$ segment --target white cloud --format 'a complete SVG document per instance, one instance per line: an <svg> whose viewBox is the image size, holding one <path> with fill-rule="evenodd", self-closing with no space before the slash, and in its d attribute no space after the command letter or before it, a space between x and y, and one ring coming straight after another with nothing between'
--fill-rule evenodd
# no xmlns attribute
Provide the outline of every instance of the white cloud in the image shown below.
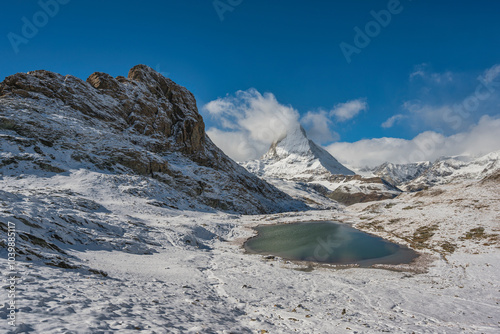
<svg viewBox="0 0 500 334"><path fill-rule="evenodd" d="M309 111L306 115L304 115L301 120L301 123L306 130L309 138L318 143L331 142L340 138L340 136L335 131L331 130L332 121L329 117L328 113L324 110L320 110L316 112Z"/></svg>
<svg viewBox="0 0 500 334"><path fill-rule="evenodd" d="M203 111L207 112L216 121L219 128L213 127L207 130L208 135L216 145L220 147L228 156L237 161L242 161L260 158L269 148L273 142L284 137L289 129L302 123L307 132L309 138L319 143L331 142L340 138L339 134L331 129L334 123L330 118L334 116L339 122L351 119L361 111L367 109L368 105L364 99L353 100L338 104L329 112L321 109L317 111L310 111L299 120L299 113L294 108L279 103L272 93L261 94L255 88L244 91L238 91L234 95L229 95L210 102L203 106Z"/></svg>
<svg viewBox="0 0 500 334"><path fill-rule="evenodd" d="M417 70L413 72L412 72L409 77L410 77L410 80L412 80L417 77L425 77L426 73L422 70Z"/></svg>
<svg viewBox="0 0 500 334"><path fill-rule="evenodd" d="M484 71L475 84L478 88L468 90L450 100L413 100L405 102L402 107L403 112L393 115L380 125L386 129L397 125L409 127L416 133L421 133L411 140L396 138L379 138L362 140L352 143L339 142L331 144L327 148L336 158L350 166L373 166L386 162L403 163L435 159L441 156L467 154L477 155L500 149L500 142L497 138L500 131L500 87L500 83L497 79L500 75L500 63ZM272 142L283 137L289 128L296 126L299 122L303 124L310 138L319 143L327 143L339 139L339 135L332 129L337 123L351 119L364 110L368 110L368 105L364 99L358 99L335 105L330 112L324 110L310 111L301 118L298 112L293 107L280 104L272 93L261 94L254 88L211 101L202 108L217 121L217 126L207 130L208 135L222 150L232 158L239 161L259 158L267 151Z"/></svg>
<svg viewBox="0 0 500 334"><path fill-rule="evenodd" d="M335 117L336 122L343 122L352 119L362 111L368 109L368 105L365 99L355 99L357 100L352 100L342 103L337 104L328 112L323 109L316 111L310 111L301 118L301 123L307 131L309 138L319 143L329 142L339 140L340 138L339 134L333 130L331 128L334 122L332 121L331 117Z"/></svg>
<svg viewBox="0 0 500 334"><path fill-rule="evenodd" d="M341 162L351 166L359 167L368 166L376 166L387 161L395 163L404 163L422 161L432 161L442 156L461 155L482 155L493 151L500 150L500 142L497 137L500 132L500 117L482 116L478 123L471 127L466 131L450 136L444 136L431 130L421 133L411 140L395 138L379 138L363 140L352 143L339 142L329 145L326 149Z"/></svg>
<svg viewBox="0 0 500 334"><path fill-rule="evenodd" d="M410 75L409 77L410 79L411 80L416 77L425 77L429 64L427 63L422 63L414 66L414 70Z"/></svg>
<svg viewBox="0 0 500 334"><path fill-rule="evenodd" d="M251 159L259 158L270 147L267 144L253 140L250 136L248 132L240 131L233 132L229 131L223 131L216 128L209 128L206 133L218 147L231 158L237 161L245 161Z"/></svg>
<svg viewBox="0 0 500 334"><path fill-rule="evenodd" d="M481 76L477 77L477 81L467 82L464 86L464 82L455 82L450 87L454 89L446 91L442 85L438 87L429 85L426 87L432 87L433 95L427 96L421 100L417 99L404 102L402 108L404 112L402 114L406 119L405 126L410 126L414 130L422 131L424 128L449 134L455 133L458 131L464 131L470 126L476 123L482 115L500 115L500 84L497 80L500 76L500 64L496 64L483 72ZM446 72L439 74L433 73L431 74L423 72L427 78L438 77L442 79L448 77L452 78L454 75ZM420 76L423 69L421 67L409 77ZM382 126L390 127L396 123L389 119ZM466 87L460 95L453 91L460 87Z"/></svg>
<svg viewBox="0 0 500 334"><path fill-rule="evenodd" d="M215 116L225 116L237 113L238 112L236 109L234 104L228 99L218 99L207 103L204 107L204 109L210 113L210 115Z"/></svg>
<svg viewBox="0 0 500 334"><path fill-rule="evenodd" d="M381 124L382 127L385 128L391 128L394 124L400 120L405 118L405 116L401 114L397 114L391 117Z"/></svg>
<svg viewBox="0 0 500 334"><path fill-rule="evenodd" d="M415 128L423 126L434 129L449 129L451 126L449 116L454 113L452 105L431 105L423 104L419 101L407 101L403 104L403 108L409 113L403 116L411 121L411 125ZM398 118L402 119L403 117Z"/></svg>
<svg viewBox="0 0 500 334"><path fill-rule="evenodd" d="M367 110L368 106L367 102L363 99L357 99L355 100L351 100L344 103L340 103L334 106L334 108L330 112L330 116L335 116L339 122L348 120L354 118L360 111Z"/></svg>
<svg viewBox="0 0 500 334"><path fill-rule="evenodd" d="M229 156L238 161L242 161L260 158L269 148L273 142L284 137L289 129L299 124L299 113L294 108L279 103L272 93L261 94L254 88L244 91L237 91L234 96L230 95L207 103L202 109L215 119L219 128L213 127L207 130L207 133L214 143L218 146ZM359 99L336 105L332 111L328 112L324 110L310 111L300 119L311 139L319 143L331 142L340 138L339 134L331 129L334 123L329 117L335 116L337 120L344 121L352 118L360 112L369 108L365 100Z"/></svg>
<svg viewBox="0 0 500 334"><path fill-rule="evenodd" d="M421 78L423 80L437 84L445 84L454 81L454 75L452 72L448 71L440 73L436 72L431 72L429 64L423 63L424 64L417 65L414 70L409 76L410 81L411 81L417 78Z"/></svg>
<svg viewBox="0 0 500 334"><path fill-rule="evenodd" d="M500 74L500 64L497 64L493 66L485 71L483 75L486 82L489 83L493 82Z"/></svg>
<svg viewBox="0 0 500 334"><path fill-rule="evenodd" d="M206 131L214 143L233 159L240 161L258 158L267 151L272 142L284 137L288 129L298 124L299 113L291 107L280 104L272 93L260 94L256 89L250 89L246 91L239 91L233 96L227 96L208 103L202 108L218 121L224 130L212 128Z"/></svg>

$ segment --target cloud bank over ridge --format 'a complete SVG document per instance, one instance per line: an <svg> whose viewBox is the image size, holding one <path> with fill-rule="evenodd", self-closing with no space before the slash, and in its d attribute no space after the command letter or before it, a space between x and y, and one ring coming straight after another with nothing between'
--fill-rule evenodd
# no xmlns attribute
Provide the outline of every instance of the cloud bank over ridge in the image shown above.
<svg viewBox="0 0 500 334"><path fill-rule="evenodd" d="M352 120L362 112L368 111L369 107L365 98L354 99L334 105L330 110L321 108L307 112L302 115L290 105L281 104L272 93L267 92L262 94L253 88L220 98L206 104L202 109L206 113L214 120L217 125L207 130L208 135L224 152L237 161L243 161L260 158L269 148L272 142L284 137L288 130L300 124L306 129L309 138L322 145L336 158L342 163L354 167L375 166L385 162L404 163L423 161L432 161L442 156L463 155L472 155L476 156L500 149L500 142L497 138L500 131L500 114L498 110L499 92L500 64L485 70L475 83L478 87L465 97L456 96L457 103L426 104L419 101L407 101L403 103L402 110L396 113L381 124L381 128L388 129L396 126L405 127L415 124L425 124L413 139L392 138L388 137L365 139L354 142L340 142L340 136L335 130L340 124ZM422 78L440 85L453 83L459 76L449 72L443 74L429 73L425 67L420 67L408 77L411 82ZM473 106L469 107L470 101L476 102Z"/></svg>

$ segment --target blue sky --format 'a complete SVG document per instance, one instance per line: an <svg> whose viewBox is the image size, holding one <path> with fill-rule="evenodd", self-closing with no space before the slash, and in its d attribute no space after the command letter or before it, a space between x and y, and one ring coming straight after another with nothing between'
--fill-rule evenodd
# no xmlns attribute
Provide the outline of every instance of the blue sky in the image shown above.
<svg viewBox="0 0 500 334"><path fill-rule="evenodd" d="M500 113L498 94L496 89L475 108L473 113L457 122L443 121L442 113L470 96L480 84L478 76L494 75L500 60L500 3L495 1L386 1L271 1L247 0L119 1L78 1L59 0L59 8L49 7L52 11L44 23L43 6L37 1L14 1L5 6L0 19L0 80L13 73L39 69L45 69L86 79L94 71L106 72L114 76L125 75L132 66L142 62L167 75L193 92L209 129L233 132L242 130L238 125L226 127L216 115L202 107L214 99L236 98L236 92L254 88L259 94L272 93L280 105L291 107L310 135L327 147L333 142L351 143L385 137L411 140L426 131L433 131L446 137L470 131L486 114L495 121ZM344 42L355 47L355 26L365 33L367 25L372 28L370 40L347 60L339 45ZM337 115L339 108L354 101L363 106L353 117L341 119ZM376 26L372 11L378 13L392 9L388 24ZM38 20L38 31L25 38L22 30L27 21L33 23ZM14 34L26 39L12 41ZM57 0L41 0L48 4Z"/></svg>

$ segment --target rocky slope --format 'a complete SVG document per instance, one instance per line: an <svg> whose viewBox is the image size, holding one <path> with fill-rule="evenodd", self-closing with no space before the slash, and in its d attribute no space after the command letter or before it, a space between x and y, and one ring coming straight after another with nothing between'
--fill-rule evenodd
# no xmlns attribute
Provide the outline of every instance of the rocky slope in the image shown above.
<svg viewBox="0 0 500 334"><path fill-rule="evenodd" d="M188 90L144 65L138 65L131 69L127 78L121 76L114 78L105 73L95 72L85 81L70 75L64 76L43 70L17 74L7 77L0 85L0 142L1 148L0 165L3 177L40 174L48 177L58 174L66 174L83 169L97 171L106 175L131 175L144 177L144 182L159 184L163 193L161 204L176 207L189 206L196 209L207 210L217 209L245 213L256 213L303 209L302 205L246 171L230 159L212 143L205 133L203 120L197 110L195 98Z"/></svg>
<svg viewBox="0 0 500 334"><path fill-rule="evenodd" d="M17 255L27 259L50 259L49 263L67 268L68 253L63 250L69 245L73 248L118 249L142 254L149 253L150 245L142 241L149 232L141 227L145 223L120 209L126 203L139 207L142 214L168 210L184 210L210 212L222 211L247 214L303 210L309 208L303 203L295 200L247 171L229 158L211 142L205 133L203 120L197 110L195 98L188 90L144 65L138 65L131 69L127 77L114 78L104 73L95 72L85 81L69 75L64 76L43 70L17 74L7 77L0 85L0 229L7 233L9 224L14 224L18 235Z"/></svg>
<svg viewBox="0 0 500 334"><path fill-rule="evenodd" d="M263 178L285 192L316 207L326 207L331 206L332 200L347 205L363 202L392 198L401 193L399 189L379 177L363 177L355 173L341 164L331 155L308 138L304 130L299 127L289 130L284 138L272 144L268 152L259 160L249 161L241 164L251 172ZM304 193L304 188L308 189Z"/></svg>

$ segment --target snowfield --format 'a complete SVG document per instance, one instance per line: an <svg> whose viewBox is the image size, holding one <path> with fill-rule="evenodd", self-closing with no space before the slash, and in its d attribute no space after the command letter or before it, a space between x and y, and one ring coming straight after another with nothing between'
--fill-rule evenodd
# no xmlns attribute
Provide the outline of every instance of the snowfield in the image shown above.
<svg viewBox="0 0 500 334"><path fill-rule="evenodd" d="M359 204L344 208L266 215L241 215L180 210L152 205L146 195L117 191L110 179L98 173L86 171L72 171L72 177L64 181L60 175L21 178L5 177L1 180L1 222L15 221L17 233L60 233L62 241L53 242L63 253L40 243L33 251L42 257L28 254L17 256L16 300L19 310L16 319L18 332L51 333L247 333L498 333L500 329L500 271L499 267L500 195L497 178L438 186L416 193L406 193L392 200ZM330 220L339 221L412 247L423 254L418 263L395 270L354 268L340 269L310 266L245 253L241 246L243 241L254 234L251 227L255 225L313 220ZM70 210L74 223L57 224L58 219L39 220L40 227L26 225L27 218L68 216ZM15 334L6 321L8 312L5 305L1 310L0 331ZM8 273L6 249L2 248L0 265L3 273ZM7 276L3 276L2 302L6 300ZM82 243L72 242L78 237Z"/></svg>

